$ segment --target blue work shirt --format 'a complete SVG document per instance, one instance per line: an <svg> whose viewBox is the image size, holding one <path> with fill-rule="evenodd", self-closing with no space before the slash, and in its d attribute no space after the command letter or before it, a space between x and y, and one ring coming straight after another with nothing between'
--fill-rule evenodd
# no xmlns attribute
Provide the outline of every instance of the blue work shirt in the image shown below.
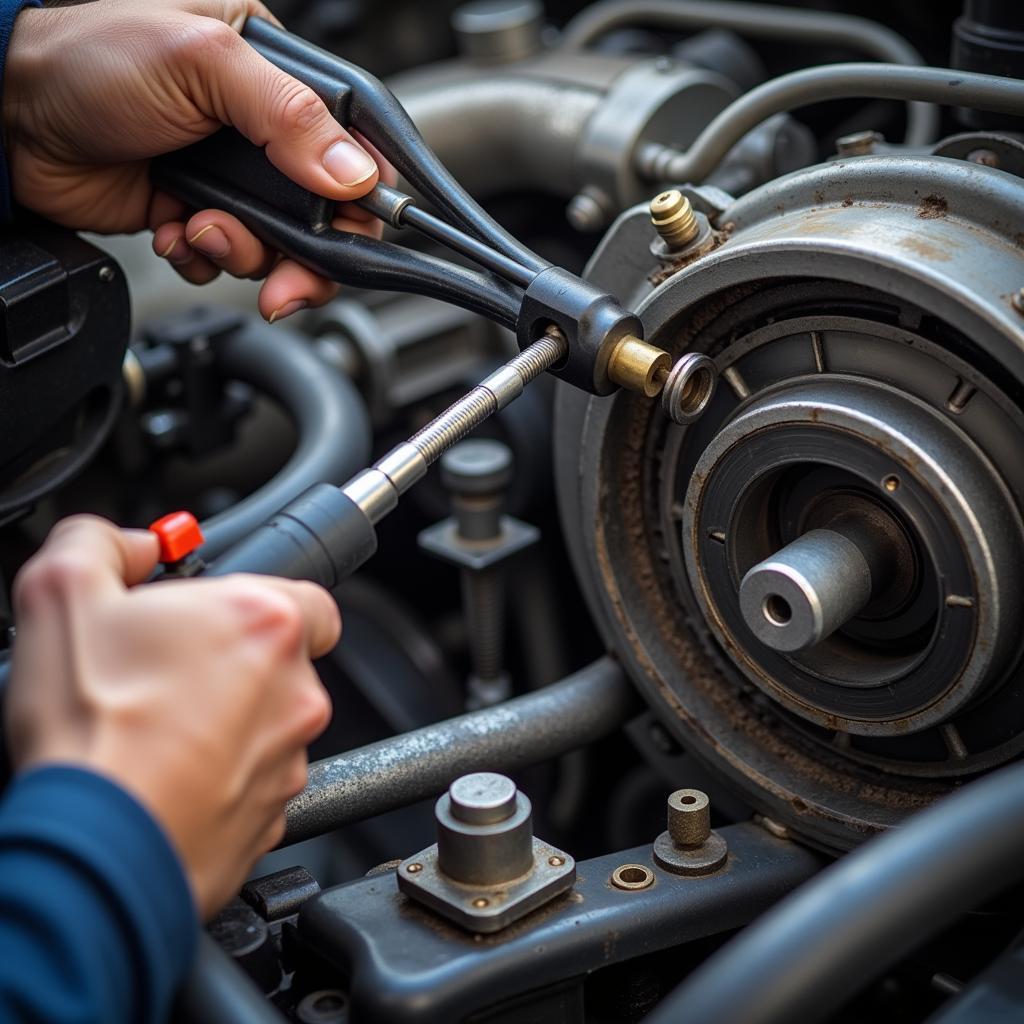
<svg viewBox="0 0 1024 1024"><path fill-rule="evenodd" d="M135 799L108 779L76 767L56 765L36 768L16 778L0 800L0 1020L5 1024L139 1024L166 1020L174 993L194 956L199 925L190 890L177 856L160 827Z"/></svg>

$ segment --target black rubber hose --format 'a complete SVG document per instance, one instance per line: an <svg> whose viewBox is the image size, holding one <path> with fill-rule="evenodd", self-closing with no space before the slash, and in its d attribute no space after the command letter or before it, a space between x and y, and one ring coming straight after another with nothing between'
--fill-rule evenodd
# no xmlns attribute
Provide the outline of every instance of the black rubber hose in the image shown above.
<svg viewBox="0 0 1024 1024"><path fill-rule="evenodd" d="M173 1024L286 1024L286 1019L224 950L204 931L200 936L196 959L191 971L178 995L172 1018Z"/></svg>
<svg viewBox="0 0 1024 1024"><path fill-rule="evenodd" d="M983 778L913 817L903 826L872 840L808 882L720 950L665 999L648 1020L648 1024L667 1024L687 1021L716 1021L731 1024L811 1024L824 1018L875 977L965 913L1024 876L1024 763L1018 763Z"/></svg>
<svg viewBox="0 0 1024 1024"><path fill-rule="evenodd" d="M210 561L267 521L285 505L318 482L340 485L368 464L371 451L371 430L367 410L359 393L348 378L318 358L303 335L253 319L225 339L219 357L226 376L247 383L282 406L296 426L299 441L287 464L265 485L230 508L201 524L206 540L201 552Z"/></svg>

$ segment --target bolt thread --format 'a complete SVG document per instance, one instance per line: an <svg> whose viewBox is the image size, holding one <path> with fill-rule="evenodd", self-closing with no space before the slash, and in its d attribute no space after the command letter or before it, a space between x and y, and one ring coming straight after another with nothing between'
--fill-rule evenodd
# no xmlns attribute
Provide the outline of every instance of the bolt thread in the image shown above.
<svg viewBox="0 0 1024 1024"><path fill-rule="evenodd" d="M410 443L419 450L428 465L432 464L448 449L464 437L496 411L497 403L493 394L485 388L478 386L447 409L410 439Z"/></svg>
<svg viewBox="0 0 1024 1024"><path fill-rule="evenodd" d="M497 400L489 389L477 386L434 419L411 438L410 443L419 450L427 465L434 463L446 450L465 437L477 426L497 411ZM507 366L518 373L524 386L563 358L569 349L564 334L554 328L508 362Z"/></svg>
<svg viewBox="0 0 1024 1024"><path fill-rule="evenodd" d="M543 372L563 359L568 354L568 343L563 333L556 328L551 328L547 333L511 360L508 365L516 370L525 386Z"/></svg>
<svg viewBox="0 0 1024 1024"><path fill-rule="evenodd" d="M461 579L464 613L472 674L484 681L494 680L502 674L504 665L505 601L504 579L499 568L489 568L481 570L463 570Z"/></svg>

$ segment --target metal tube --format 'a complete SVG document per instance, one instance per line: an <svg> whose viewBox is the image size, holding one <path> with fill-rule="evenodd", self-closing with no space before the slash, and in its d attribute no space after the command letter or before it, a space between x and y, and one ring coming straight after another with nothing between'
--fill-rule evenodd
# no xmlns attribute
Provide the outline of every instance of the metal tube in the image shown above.
<svg viewBox="0 0 1024 1024"><path fill-rule="evenodd" d="M1024 82L998 77L945 69L867 63L830 65L798 71L767 82L737 99L708 125L685 153L653 143L642 147L637 154L637 171L652 181L700 182L707 177L744 135L773 115L830 99L866 98L920 100L1016 115L1024 115Z"/></svg>
<svg viewBox="0 0 1024 1024"><path fill-rule="evenodd" d="M634 709L635 695L618 664L606 656L558 683L491 708L473 712L311 764L306 789L290 801L286 809L287 829L282 845L288 845L440 793L459 775L480 771L510 772L560 755L603 737L619 726Z"/></svg>
<svg viewBox="0 0 1024 1024"><path fill-rule="evenodd" d="M608 0L588 7L568 23L563 33L562 49L584 49L612 29L626 25L648 24L682 30L727 29L747 38L780 39L793 43L835 47L862 53L877 60L900 65L919 66L925 64L921 54L903 37L886 27L861 17L800 9L768 6L762 3L733 3L720 0ZM912 103L908 109L906 139L908 145L922 145L934 139L939 125L939 111L930 104Z"/></svg>
<svg viewBox="0 0 1024 1024"><path fill-rule="evenodd" d="M428 237L445 245L518 286L528 287L536 276L535 272L428 212L413 205L404 208L400 216L402 224L410 226Z"/></svg>
<svg viewBox="0 0 1024 1024"><path fill-rule="evenodd" d="M1017 763L975 782L911 818L905 825L867 843L808 882L705 962L648 1017L648 1024L675 1024L682 1021L727 1021L736 1024L813 1024L828 1016L862 986L957 919L1024 876L1024 764Z"/></svg>

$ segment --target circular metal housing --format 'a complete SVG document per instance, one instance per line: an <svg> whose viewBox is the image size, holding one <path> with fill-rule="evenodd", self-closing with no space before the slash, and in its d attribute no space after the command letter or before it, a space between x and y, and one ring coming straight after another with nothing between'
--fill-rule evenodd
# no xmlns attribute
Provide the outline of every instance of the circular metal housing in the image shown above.
<svg viewBox="0 0 1024 1024"><path fill-rule="evenodd" d="M1020 180L989 166L928 157L863 156L791 174L719 208L719 246L673 269L642 262L652 233L646 206L619 219L589 267L592 283L617 293L643 320L645 337L671 354L698 351L714 360L721 383L699 422L678 426L628 394L601 403L564 391L557 403L556 465L560 503L573 561L601 632L666 726L693 755L723 776L763 815L827 848L848 848L951 790L960 780L1017 757L1024 749L1024 707L1016 697L1021 661L1018 599L1012 582L1024 559L1020 508L1024 507L1024 322L1011 303L1024 277L1024 251L1015 232L1023 195ZM855 542L871 564L871 594L858 609L865 587L835 615L792 651L762 642L745 620L739 594L745 574L814 530L830 530L847 515L861 531Z"/></svg>

